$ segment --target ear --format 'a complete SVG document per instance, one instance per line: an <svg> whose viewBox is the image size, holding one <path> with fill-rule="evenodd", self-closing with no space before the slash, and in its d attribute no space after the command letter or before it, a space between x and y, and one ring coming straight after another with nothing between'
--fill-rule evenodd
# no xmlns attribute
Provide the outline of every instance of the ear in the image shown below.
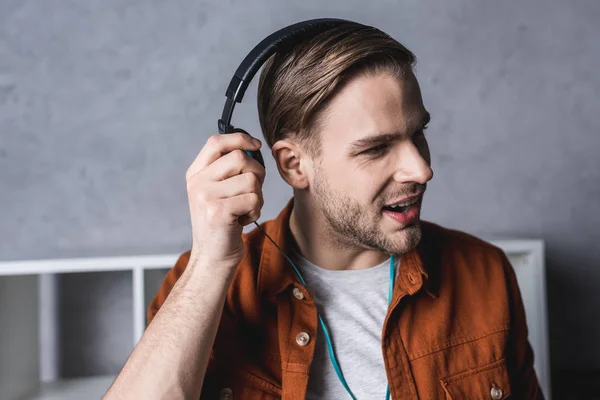
<svg viewBox="0 0 600 400"><path fill-rule="evenodd" d="M308 187L309 181L307 174L310 163L310 159L306 153L298 143L292 140L287 139L283 139L276 142L272 147L272 154L276 162L281 177L291 186L296 189L304 189Z"/></svg>

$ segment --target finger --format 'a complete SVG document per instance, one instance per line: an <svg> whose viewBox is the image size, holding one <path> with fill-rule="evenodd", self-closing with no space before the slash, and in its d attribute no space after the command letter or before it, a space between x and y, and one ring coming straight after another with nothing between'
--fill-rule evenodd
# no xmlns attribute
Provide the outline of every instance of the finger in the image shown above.
<svg viewBox="0 0 600 400"><path fill-rule="evenodd" d="M235 221L240 222L240 218L245 216L248 221L247 224L257 220L260 216L262 201L257 193L247 193L221 200L222 207L224 208L233 219L231 222Z"/></svg>
<svg viewBox="0 0 600 400"><path fill-rule="evenodd" d="M245 133L239 132L228 134L220 134L209 137L206 143L188 169L187 174L188 178L192 176L208 166L223 155L223 153L228 153L236 149L249 150L258 150L263 145L260 141Z"/></svg>
<svg viewBox="0 0 600 400"><path fill-rule="evenodd" d="M257 161L240 150L235 150L221 157L204 169L203 174L209 179L215 181L222 181L234 176L250 172L254 174L258 177L261 184L264 182L266 171Z"/></svg>
<svg viewBox="0 0 600 400"><path fill-rule="evenodd" d="M244 227L248 225L257 221L260 217L260 213L259 212L258 216L250 216L249 214L242 216L238 218L238 223L242 226Z"/></svg>
<svg viewBox="0 0 600 400"><path fill-rule="evenodd" d="M216 199L222 199L236 196L247 193L257 193L262 198L262 185L259 178L253 172L247 172L221 181L215 182L209 186L207 190L210 192L210 197Z"/></svg>

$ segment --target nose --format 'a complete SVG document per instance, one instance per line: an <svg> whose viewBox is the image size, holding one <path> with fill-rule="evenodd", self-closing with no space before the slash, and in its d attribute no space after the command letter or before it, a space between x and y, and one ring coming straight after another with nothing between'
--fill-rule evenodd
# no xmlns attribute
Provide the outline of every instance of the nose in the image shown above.
<svg viewBox="0 0 600 400"><path fill-rule="evenodd" d="M433 178L433 171L430 165L430 157L428 148L423 148L419 149L414 143L408 142L403 145L398 155L398 159L393 177L395 181L402 183L414 183L425 184Z"/></svg>

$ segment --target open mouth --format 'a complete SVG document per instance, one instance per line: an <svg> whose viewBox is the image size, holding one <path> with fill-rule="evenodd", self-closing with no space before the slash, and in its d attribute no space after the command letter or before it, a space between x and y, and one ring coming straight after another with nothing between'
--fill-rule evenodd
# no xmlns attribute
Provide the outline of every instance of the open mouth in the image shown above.
<svg viewBox="0 0 600 400"><path fill-rule="evenodd" d="M397 213L406 213L409 209L410 211L411 207L420 201L421 197L419 196L409 201L385 206L382 208L385 210Z"/></svg>

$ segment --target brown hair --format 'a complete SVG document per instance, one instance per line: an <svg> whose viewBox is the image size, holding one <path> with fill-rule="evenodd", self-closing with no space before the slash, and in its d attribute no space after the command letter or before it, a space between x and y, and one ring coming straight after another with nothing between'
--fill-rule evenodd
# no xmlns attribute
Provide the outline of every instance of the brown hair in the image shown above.
<svg viewBox="0 0 600 400"><path fill-rule="evenodd" d="M259 80L257 100L259 119L264 136L269 147L279 140L294 134L295 138L307 144L307 149L315 155L321 153L317 134L319 117L335 94L351 79L358 75L382 72L392 73L400 79L405 76L407 71L411 71L416 61L414 54L397 41L378 29L356 23L348 22L296 43L289 49L280 51L272 56L264 65Z"/></svg>

